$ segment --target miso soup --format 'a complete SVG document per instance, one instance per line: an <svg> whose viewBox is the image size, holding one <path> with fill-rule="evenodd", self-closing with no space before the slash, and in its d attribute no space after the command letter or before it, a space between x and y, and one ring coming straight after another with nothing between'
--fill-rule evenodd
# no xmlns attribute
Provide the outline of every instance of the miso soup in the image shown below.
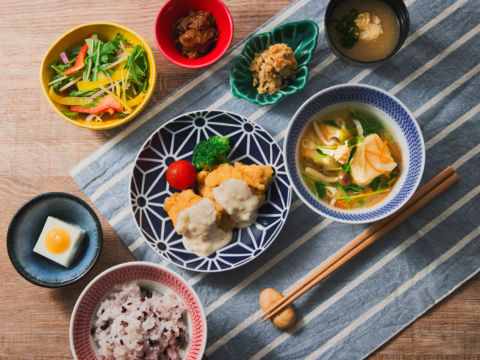
<svg viewBox="0 0 480 360"><path fill-rule="evenodd" d="M380 0L348 0L339 4L332 12L331 20L328 25L328 30L332 40L338 50L351 59L364 62L368 62L380 60L389 56L395 48L399 40L400 32L400 26L396 15L393 9L386 3Z"/></svg>

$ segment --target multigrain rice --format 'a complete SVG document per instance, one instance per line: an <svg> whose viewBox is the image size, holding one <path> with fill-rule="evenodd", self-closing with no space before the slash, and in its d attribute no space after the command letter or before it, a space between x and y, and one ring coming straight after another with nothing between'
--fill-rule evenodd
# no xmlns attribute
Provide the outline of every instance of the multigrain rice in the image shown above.
<svg viewBox="0 0 480 360"><path fill-rule="evenodd" d="M113 290L101 304L97 312L91 332L93 339L98 345L99 349L97 353L102 360L116 359L120 360L127 359L163 360L170 359L174 360L184 358L187 342L187 326L185 322L186 308L182 301L177 298L173 293L162 295L155 291L151 292L139 286L136 281L132 281L115 286Z"/></svg>

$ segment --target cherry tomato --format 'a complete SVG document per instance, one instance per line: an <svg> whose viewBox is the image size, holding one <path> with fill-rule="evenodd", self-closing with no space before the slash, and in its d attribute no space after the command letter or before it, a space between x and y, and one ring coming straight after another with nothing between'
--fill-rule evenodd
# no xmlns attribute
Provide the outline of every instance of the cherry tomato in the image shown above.
<svg viewBox="0 0 480 360"><path fill-rule="evenodd" d="M189 162L185 160L178 160L169 165L166 172L166 177L169 185L176 189L180 190L190 188L195 183L196 177L196 171L193 165Z"/></svg>

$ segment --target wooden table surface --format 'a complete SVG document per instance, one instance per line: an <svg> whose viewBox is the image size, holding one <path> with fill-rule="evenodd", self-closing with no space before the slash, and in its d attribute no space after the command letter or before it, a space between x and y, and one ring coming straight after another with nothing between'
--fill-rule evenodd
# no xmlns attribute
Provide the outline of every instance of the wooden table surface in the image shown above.
<svg viewBox="0 0 480 360"><path fill-rule="evenodd" d="M88 1L32 1L2 0L0 8L0 90L0 210L0 232L2 237L0 251L0 359L71 359L68 332L70 313L79 294L89 281L100 272L119 263L135 259L103 218L104 246L100 259L94 268L84 279L73 285L58 289L44 289L31 284L16 273L8 258L5 241L8 224L15 211L24 203L37 194L52 191L61 191L71 193L89 201L69 175L68 170L119 131L92 131L76 127L59 118L51 109L41 93L39 78L40 63L47 49L58 37L69 29L85 22L100 21L117 22L133 29L143 35L154 50L157 62L158 76L155 92L149 105L155 104L183 83L195 75L197 71L180 68L168 62L159 54L154 40L153 27L155 17L163 1L118 0L114 2ZM408 327L374 354L371 359L409 359L480 358L480 276L476 276L452 295ZM261 7L258 0L226 1L235 22L234 45L292 1L289 0L263 0Z"/></svg>

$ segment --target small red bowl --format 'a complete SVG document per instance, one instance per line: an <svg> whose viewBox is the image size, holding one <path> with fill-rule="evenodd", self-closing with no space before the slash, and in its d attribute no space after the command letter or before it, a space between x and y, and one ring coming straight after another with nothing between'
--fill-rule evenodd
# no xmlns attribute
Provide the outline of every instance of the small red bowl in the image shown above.
<svg viewBox="0 0 480 360"><path fill-rule="evenodd" d="M98 360L90 333L93 318L101 301L106 297L115 284L121 284L128 281L137 280L145 287L163 293L173 291L183 302L187 308L187 318L189 337L189 344L187 354L183 360L200 360L205 350L207 333L207 324L202 304L193 289L176 273L157 264L146 262L137 261L120 264L106 270L93 279L82 292L76 303L71 316L69 334L71 350L74 360Z"/></svg>
<svg viewBox="0 0 480 360"><path fill-rule="evenodd" d="M162 7L157 16L155 23L155 38L160 51L167 60L179 66L187 68L200 68L208 66L214 63L222 57L228 49L232 41L234 29L232 17L227 7L219 0L168 0ZM176 45L172 29L175 22L179 19L187 15L191 9L196 10L202 10L211 12L215 19L219 32L219 36L217 42L212 50L200 58L194 59L190 59L182 54Z"/></svg>

